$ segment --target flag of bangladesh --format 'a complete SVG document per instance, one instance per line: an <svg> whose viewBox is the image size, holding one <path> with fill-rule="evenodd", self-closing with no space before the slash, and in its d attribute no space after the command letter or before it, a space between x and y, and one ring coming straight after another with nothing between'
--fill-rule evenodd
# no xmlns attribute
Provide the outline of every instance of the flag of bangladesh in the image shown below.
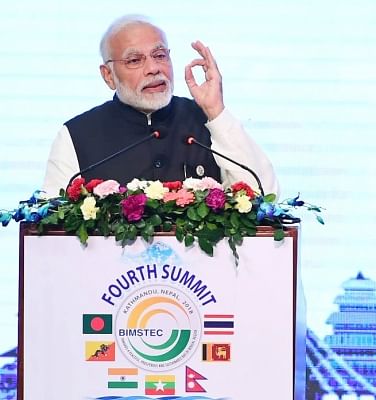
<svg viewBox="0 0 376 400"><path fill-rule="evenodd" d="M175 395L175 375L145 375L145 395Z"/></svg>
<svg viewBox="0 0 376 400"><path fill-rule="evenodd" d="M112 314L83 314L83 334L112 334Z"/></svg>

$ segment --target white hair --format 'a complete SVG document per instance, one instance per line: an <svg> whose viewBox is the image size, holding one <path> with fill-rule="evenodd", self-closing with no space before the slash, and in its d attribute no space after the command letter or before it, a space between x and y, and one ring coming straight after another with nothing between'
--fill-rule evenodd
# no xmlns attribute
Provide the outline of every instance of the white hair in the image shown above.
<svg viewBox="0 0 376 400"><path fill-rule="evenodd" d="M109 39L118 32L126 27L130 25L137 25L139 24L150 25L161 31L167 43L164 32L158 27L153 24L150 18L144 15L134 14L129 14L121 17L115 20L108 28L102 37L100 44L100 53L104 63L111 57L110 50Z"/></svg>

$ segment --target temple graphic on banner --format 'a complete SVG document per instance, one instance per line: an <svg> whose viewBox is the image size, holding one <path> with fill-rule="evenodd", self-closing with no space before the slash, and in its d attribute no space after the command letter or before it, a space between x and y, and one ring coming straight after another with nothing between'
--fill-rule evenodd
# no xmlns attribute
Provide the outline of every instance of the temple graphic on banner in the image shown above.
<svg viewBox="0 0 376 400"><path fill-rule="evenodd" d="M334 301L338 306L338 310L330 315L326 322L333 326L333 334L325 337L323 342L309 329L307 336L307 365L308 371L307 400L334 400L344 398L371 400L376 399L376 281L365 278L360 271L357 276L346 281L342 285L344 293L337 296Z"/></svg>

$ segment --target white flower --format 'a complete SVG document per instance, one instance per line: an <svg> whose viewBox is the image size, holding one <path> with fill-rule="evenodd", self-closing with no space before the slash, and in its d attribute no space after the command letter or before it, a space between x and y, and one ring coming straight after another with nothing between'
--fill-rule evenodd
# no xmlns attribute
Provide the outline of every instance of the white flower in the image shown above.
<svg viewBox="0 0 376 400"><path fill-rule="evenodd" d="M95 207L96 203L96 201L94 197L90 196L84 199L83 203L80 207L84 220L96 219L96 214L99 210L99 208Z"/></svg>
<svg viewBox="0 0 376 400"><path fill-rule="evenodd" d="M238 213L247 213L251 211L252 207L252 203L247 195L240 195L235 197L237 204L236 202L235 209L236 209L240 212Z"/></svg>
<svg viewBox="0 0 376 400"><path fill-rule="evenodd" d="M142 190L144 190L147 186L149 182L147 181L143 181L136 178L135 177L132 181L127 184L127 189L131 191Z"/></svg>
<svg viewBox="0 0 376 400"><path fill-rule="evenodd" d="M188 178L183 181L183 188L190 190L189 189L196 191L194 190L201 190L201 179L193 178Z"/></svg>
<svg viewBox="0 0 376 400"><path fill-rule="evenodd" d="M162 183L163 182L157 181L150 182L148 186L144 189L144 193L146 194L148 198L153 199L159 200L163 199L164 194L168 192L169 190L168 188L164 187Z"/></svg>

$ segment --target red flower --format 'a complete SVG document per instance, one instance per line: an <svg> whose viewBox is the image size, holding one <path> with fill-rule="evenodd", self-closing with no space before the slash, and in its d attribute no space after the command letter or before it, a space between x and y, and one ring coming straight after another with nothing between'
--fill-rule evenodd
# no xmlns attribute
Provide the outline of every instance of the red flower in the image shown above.
<svg viewBox="0 0 376 400"><path fill-rule="evenodd" d="M103 182L103 180L101 179L91 179L85 186L85 187L88 192L92 192L95 187L99 184Z"/></svg>
<svg viewBox="0 0 376 400"><path fill-rule="evenodd" d="M180 181L172 181L168 182L164 182L163 185L163 186L167 188L171 191L176 191L182 188L182 182Z"/></svg>
<svg viewBox="0 0 376 400"><path fill-rule="evenodd" d="M67 189L67 193L70 200L76 201L78 200L81 194L81 190L83 186L85 183L85 179L83 178L76 178Z"/></svg>
<svg viewBox="0 0 376 400"><path fill-rule="evenodd" d="M255 194L252 188L247 184L244 182L241 181L237 182L232 185L231 186L232 191L235 193L236 193L242 190L244 191L246 195L252 199L255 197Z"/></svg>

